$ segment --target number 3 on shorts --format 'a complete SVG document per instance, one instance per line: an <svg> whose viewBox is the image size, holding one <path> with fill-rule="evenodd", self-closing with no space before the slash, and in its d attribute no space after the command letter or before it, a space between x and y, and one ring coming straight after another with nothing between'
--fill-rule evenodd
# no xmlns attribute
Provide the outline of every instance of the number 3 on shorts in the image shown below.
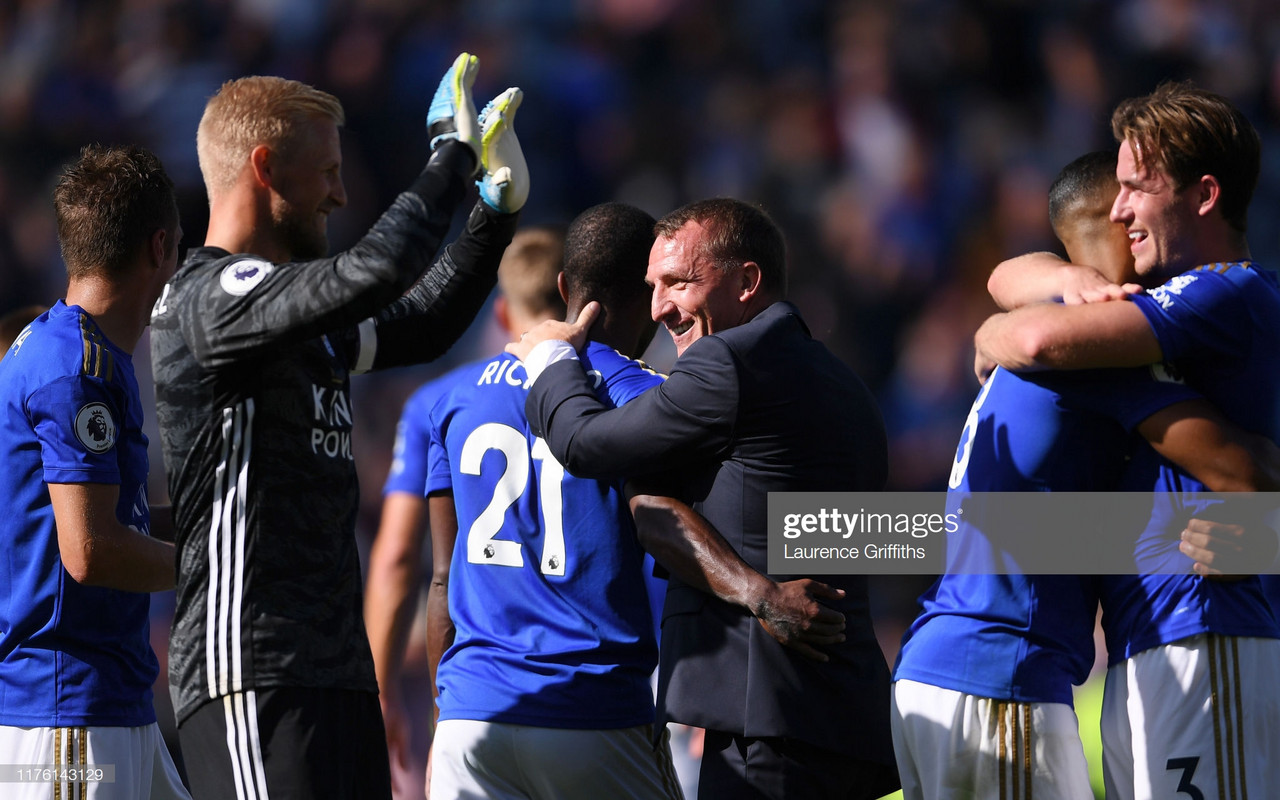
<svg viewBox="0 0 1280 800"><path fill-rule="evenodd" d="M1166 766L1166 770L1182 770L1181 780L1174 791L1188 796L1194 800L1205 800L1205 796L1199 788L1191 782L1199 762L1199 757L1169 758Z"/></svg>

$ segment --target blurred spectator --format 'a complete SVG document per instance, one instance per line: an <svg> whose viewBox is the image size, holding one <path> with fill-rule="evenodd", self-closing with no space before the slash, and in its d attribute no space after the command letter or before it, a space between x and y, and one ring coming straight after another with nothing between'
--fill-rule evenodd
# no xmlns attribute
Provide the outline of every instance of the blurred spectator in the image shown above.
<svg viewBox="0 0 1280 800"><path fill-rule="evenodd" d="M1280 266L1280 236L1259 222L1280 214L1280 4L1245 0L1071 0L959 3L952 0L788 0L506 0L483 4L400 0L157 0L7 0L0 10L0 313L60 296L63 284L49 200L52 175L86 143L136 141L161 154L176 180L188 241L202 241L207 209L195 162L194 131L206 98L225 80L256 71L306 80L341 97L349 112L343 139L350 204L333 217L333 248L349 247L418 167L426 146L411 124L422 119L439 73L460 48L480 54L484 98L512 84L525 88L521 138L534 181L524 223L569 219L588 205L617 198L659 215L695 197L722 194L761 203L781 222L791 245L793 297L822 339L879 392L894 439L892 489L938 488L968 406L971 333L986 309L985 276L999 260L1027 249L1051 247L1042 196L1048 180L1076 152L1114 146L1106 122L1117 99L1150 91L1161 80L1191 78L1245 108L1264 139L1263 173L1254 203L1253 255L1264 267ZM377 488L385 474L396 413L413 387L486 349L482 323L440 363L358 381L364 413L354 445L365 487ZM370 537L377 519L377 491L369 491L362 535Z"/></svg>

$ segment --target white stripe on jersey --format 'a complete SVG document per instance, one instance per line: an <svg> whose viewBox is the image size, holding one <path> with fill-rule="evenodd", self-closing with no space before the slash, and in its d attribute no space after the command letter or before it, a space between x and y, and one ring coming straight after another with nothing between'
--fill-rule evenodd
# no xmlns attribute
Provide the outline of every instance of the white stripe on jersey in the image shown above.
<svg viewBox="0 0 1280 800"><path fill-rule="evenodd" d="M254 400L250 398L245 401L244 414L243 437L237 439L236 445L243 450L243 458L238 472L235 502L235 579L233 588L231 641L232 645L231 682L230 691L240 692L243 688L242 661L242 604L243 598L247 511L247 481L252 452L252 433L254 410ZM256 712L254 717L256 733Z"/></svg>
<svg viewBox="0 0 1280 800"><path fill-rule="evenodd" d="M216 599L220 573L220 560L218 556L218 534L222 511L223 495L219 488L223 481L227 463L230 438L228 434L232 423L233 409L223 409L222 444L219 462L215 470L215 485L207 557L209 569L206 604L206 674L210 698L218 696L216 660L216 616L217 604Z"/></svg>
<svg viewBox="0 0 1280 800"><path fill-rule="evenodd" d="M219 580L216 585L211 581L212 601L216 601L218 610L215 632L217 644L216 678L220 696L229 693L228 646L228 634L230 585L235 565L231 561L232 540L229 521L235 507L234 478L238 471L238 464L240 444L241 407L223 410L232 412L224 417L223 436L228 440L228 460L219 464L217 471L219 489L221 496L221 512L217 518L217 540L219 563Z"/></svg>
<svg viewBox="0 0 1280 800"><path fill-rule="evenodd" d="M254 400L248 399L238 406L223 409L221 457L215 471L214 501L208 550L209 572L206 606L206 669L210 697L215 698L242 689L241 629L246 511L247 477L251 452Z"/></svg>
<svg viewBox="0 0 1280 800"><path fill-rule="evenodd" d="M355 364L351 371L354 375L371 371L376 354L377 337L375 321L372 317L361 322L358 327L359 341L359 347Z"/></svg>

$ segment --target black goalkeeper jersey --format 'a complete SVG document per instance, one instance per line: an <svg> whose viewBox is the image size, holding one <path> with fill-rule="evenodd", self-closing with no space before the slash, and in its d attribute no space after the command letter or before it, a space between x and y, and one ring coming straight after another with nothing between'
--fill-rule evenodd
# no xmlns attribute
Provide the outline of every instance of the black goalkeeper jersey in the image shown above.
<svg viewBox="0 0 1280 800"><path fill-rule="evenodd" d="M355 248L334 257L306 263L271 264L257 257L210 248L194 249L165 289L153 312L151 341L158 418L173 510L178 556L177 604L170 645L170 680L179 722L208 701L232 692L277 686L378 690L362 615L362 582L354 534L359 492L351 447L350 373L429 360L443 353L467 328L495 283L497 264L516 227L515 215L499 215L478 203L463 234L427 269L465 191L472 156L447 142L433 157L412 189L402 194Z"/></svg>

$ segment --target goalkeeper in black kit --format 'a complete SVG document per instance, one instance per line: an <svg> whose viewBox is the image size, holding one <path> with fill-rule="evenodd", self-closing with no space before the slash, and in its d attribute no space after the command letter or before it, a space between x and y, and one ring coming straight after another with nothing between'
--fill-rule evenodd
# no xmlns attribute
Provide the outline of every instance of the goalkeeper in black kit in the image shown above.
<svg viewBox="0 0 1280 800"><path fill-rule="evenodd" d="M211 205L206 246L193 249L154 307L152 339L157 408L178 547L177 607L170 647L170 680L190 784L196 798L389 798L389 768L373 664L362 620L362 584L354 531L359 495L351 449L350 374L431 360L445 352L467 327L486 299L529 189L527 169L511 124L522 94L509 88L477 115L470 95L478 61L464 53L446 73L427 113L432 154L420 175L351 250L327 258L327 214L345 203L338 130L344 115L337 98L302 83L272 77L248 77L226 83L208 102L196 136L199 158ZM481 193L462 234L431 264L472 179Z"/></svg>

